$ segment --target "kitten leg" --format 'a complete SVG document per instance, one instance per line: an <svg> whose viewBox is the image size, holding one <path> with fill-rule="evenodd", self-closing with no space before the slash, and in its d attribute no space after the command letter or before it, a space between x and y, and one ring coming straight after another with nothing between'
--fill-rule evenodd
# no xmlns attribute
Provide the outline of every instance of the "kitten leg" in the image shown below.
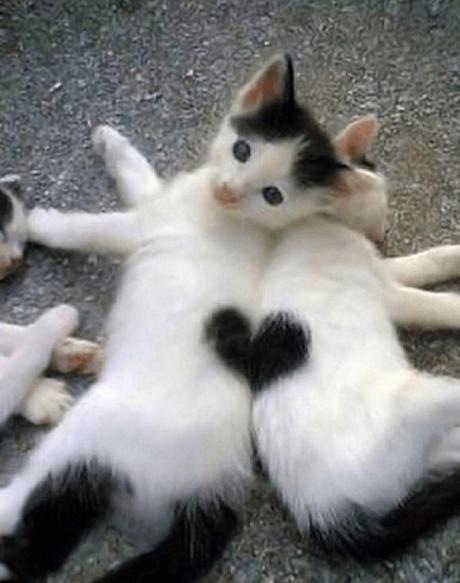
<svg viewBox="0 0 460 583"><path fill-rule="evenodd" d="M103 360L104 352L101 346L94 342L88 340L72 337L68 337L62 343L56 346L53 352L49 366L55 371L61 373L93 374L99 371ZM27 333L28 327L11 324L0 323L0 354L10 354L19 344L24 338Z"/></svg>
<svg viewBox="0 0 460 583"><path fill-rule="evenodd" d="M33 324L29 326L27 336L18 348L7 358L2 367L0 383L0 423L5 422L11 414L18 410L20 404L31 390L38 377L46 367L48 363L55 345L62 341L76 326L78 321L78 315L75 309L67 305L63 305L47 311Z"/></svg>
<svg viewBox="0 0 460 583"><path fill-rule="evenodd" d="M123 201L129 206L135 206L142 203L160 190L162 186L161 180L147 161L129 141L129 140L107 125L101 125L96 128L92 135L94 149L104 160L108 172L114 179Z"/></svg>
<svg viewBox="0 0 460 583"><path fill-rule="evenodd" d="M393 279L406 286L421 287L460 277L460 245L445 245L432 248L422 252L402 257L390 258L384 259L384 265Z"/></svg>
<svg viewBox="0 0 460 583"><path fill-rule="evenodd" d="M31 423L36 425L57 424L73 403L74 398L68 391L64 382L48 378L43 378L37 382L30 393L21 405L18 412Z"/></svg>
<svg viewBox="0 0 460 583"><path fill-rule="evenodd" d="M386 302L392 321L398 326L438 329L455 329L460 328L460 294L449 292L434 292L399 286L392 286L386 297Z"/></svg>
<svg viewBox="0 0 460 583"><path fill-rule="evenodd" d="M120 212L97 214L78 212L63 213L53 209L47 210L35 207L28 216L29 240L53 248L59 248L68 250L125 255L133 251L142 241L142 226L138 215L134 212L120 213Z"/></svg>

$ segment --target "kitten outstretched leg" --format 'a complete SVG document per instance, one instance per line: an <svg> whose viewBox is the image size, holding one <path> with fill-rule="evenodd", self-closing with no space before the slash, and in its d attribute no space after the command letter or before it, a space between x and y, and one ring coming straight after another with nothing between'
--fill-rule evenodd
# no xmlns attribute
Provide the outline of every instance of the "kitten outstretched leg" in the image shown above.
<svg viewBox="0 0 460 583"><path fill-rule="evenodd" d="M134 250L142 239L142 228L139 217L134 211L123 213L119 212L99 214L93 214L81 212L73 212L65 213L52 209L47 210L35 207L28 216L29 241L55 248L78 251L113 254L122 256L128 254Z"/></svg>
<svg viewBox="0 0 460 583"><path fill-rule="evenodd" d="M69 337L54 348L49 365L52 370L61 373L93 374L99 371L103 358L103 350L101 346L94 342L79 338ZM6 355L11 354L14 350L24 338L29 327L6 323L0 323L0 354Z"/></svg>
<svg viewBox="0 0 460 583"><path fill-rule="evenodd" d="M93 133L92 138L95 151L104 159L108 173L113 177L122 198L127 206L137 206L156 194L162 187L161 181L149 163L129 141L129 140L107 125L102 125L97 127Z"/></svg>
<svg viewBox="0 0 460 583"><path fill-rule="evenodd" d="M460 329L460 294L448 292L433 292L402 286L392 286L388 292L386 301L392 321L397 325L405 327L412 327L438 329Z"/></svg>
<svg viewBox="0 0 460 583"><path fill-rule="evenodd" d="M0 423L4 422L10 416L19 409L21 403L33 388L39 376L46 367L50 359L54 347L65 339L76 326L78 321L78 315L75 309L67 305L62 305L46 312L34 323L27 328L27 334L20 346L2 363L0 386Z"/></svg>
<svg viewBox="0 0 460 583"><path fill-rule="evenodd" d="M434 284L456 278L460 278L460 245L446 245L432 248L425 251L404 257L388 258L384 259L384 264L392 278L402 285L416 287L421 287Z"/></svg>

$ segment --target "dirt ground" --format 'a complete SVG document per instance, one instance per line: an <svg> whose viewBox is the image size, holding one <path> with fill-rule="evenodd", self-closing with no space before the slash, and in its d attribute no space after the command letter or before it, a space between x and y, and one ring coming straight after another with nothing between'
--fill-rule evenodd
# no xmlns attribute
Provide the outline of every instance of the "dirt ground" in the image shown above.
<svg viewBox="0 0 460 583"><path fill-rule="evenodd" d="M386 247L389 254L401 254L448 242L459 242L460 195L460 2L456 0L287 1L275 0L232 1L54 0L4 0L0 5L0 172L13 171L23 174L27 204L103 211L117 205L116 196L89 144L89 125L102 121L115 125L132 138L166 176L195 164L236 87L261 60L278 49L289 50L296 60L299 88L322 121L334 131L359 113L376 112L383 125L375 147L375 158L388 175L391 185L391 226ZM298 535L262 479L248 501L244 530L208 579L210 583L353 582L460 582L460 518L456 518L398 559L366 566L315 556ZM113 297L118 270L118 263L94 256L81 256L30 248L24 269L0 288L0 318L26 323L47 307L65 300L76 305L82 313L80 333L94 339L102 334L104 319ZM108 525L85 542L60 574L49 580L54 582L85 583L136 550L122 533ZM402 338L415 364L425 369L460 376L459 333L402 334ZM2 431L0 461L5 468L25 454L40 433L15 420ZM76 394L85 389L88 381L72 379ZM458 283L447 287L460 290Z"/></svg>

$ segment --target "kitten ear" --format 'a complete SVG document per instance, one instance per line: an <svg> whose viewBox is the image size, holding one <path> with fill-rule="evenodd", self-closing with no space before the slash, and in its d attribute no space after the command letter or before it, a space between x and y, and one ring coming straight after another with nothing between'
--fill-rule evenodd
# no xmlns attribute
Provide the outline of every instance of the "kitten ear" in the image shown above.
<svg viewBox="0 0 460 583"><path fill-rule="evenodd" d="M287 103L293 103L295 100L294 87L294 76L292 58L287 54L281 54L274 57L265 64L240 91L234 106L234 113L240 114L245 114L252 113L275 101Z"/></svg>
<svg viewBox="0 0 460 583"><path fill-rule="evenodd" d="M334 142L334 146L337 154L341 159L358 160L366 154L378 130L379 126L376 116L372 115L367 115L358 119L350 124L335 137Z"/></svg>
<svg viewBox="0 0 460 583"><path fill-rule="evenodd" d="M337 179L335 187L336 195L339 198L344 198L356 194L362 194L371 191L376 185L376 177L368 172L365 172L359 169L349 168L341 171Z"/></svg>
<svg viewBox="0 0 460 583"><path fill-rule="evenodd" d="M0 177L0 190L3 186L6 188L14 195L19 197L21 194L21 179L19 175L15 174L8 174Z"/></svg>

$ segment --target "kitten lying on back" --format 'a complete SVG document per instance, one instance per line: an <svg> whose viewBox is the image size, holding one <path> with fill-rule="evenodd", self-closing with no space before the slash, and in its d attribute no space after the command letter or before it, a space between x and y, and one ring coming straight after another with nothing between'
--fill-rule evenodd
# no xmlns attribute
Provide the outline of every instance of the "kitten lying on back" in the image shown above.
<svg viewBox="0 0 460 583"><path fill-rule="evenodd" d="M143 157L120 134L105 126L95 131L94 141L129 208L121 212L94 215L79 212L61 213L54 210L34 209L28 223L33 240L53 247L120 254L126 258L122 279L109 320L106 359L97 383L89 389L55 431L48 435L19 476L0 495L0 532L4 536L0 550L5 578L14 576L25 579L42 576L59 568L79 539L112 509L151 525L150 551L117 568L102 580L109 582L193 581L208 570L237 528L235 509L251 475L250 396L245 380L218 361L215 350L240 373L246 370L251 328L244 312L254 313L269 240L268 232L250 220L229 215L237 197L245 197L255 218L262 214L276 226L278 213L266 205L279 203L278 190L288 183L302 192L291 218L318 206L320 196L344 168L327 138L318 150L315 142L292 140L289 126L281 143L269 134L247 145L247 133L254 130L247 115L257 107L260 86L258 74L240 91L211 148L207 161L199 168L164 185ZM315 135L322 133L307 111L299 110L299 119ZM256 122L283 116L285 111L259 108ZM270 65L267 88L278 88L278 64Z"/></svg>
<svg viewBox="0 0 460 583"><path fill-rule="evenodd" d="M403 351L393 324L460 328L460 295L428 292L409 286L421 286L460 274L460 246L445 246L407 257L383 260L364 236L338 220L333 211L353 193L380 197L384 186L383 178L362 161L377 126L373 118L365 118L348 127L337 139L333 148L344 166L331 168L324 159L327 189L318 189L314 197L298 189L309 178L299 171L296 184L281 181L271 188L268 197L256 192L244 197L230 180L226 190L233 193L229 213L281 229L262 280L259 328L251 344L248 375L254 393L253 424L258 451L273 483L302 530L310 531L325 544L360 555L365 551L375 556L396 550L460 506L460 380L415 371ZM312 131L302 120L295 98L292 69L281 57L262 73L254 91L255 110L239 126L245 130L242 147L248 152L265 137L266 125L260 124L260 109L270 113L273 144L288 137L293 141L309 140L320 160L332 145L325 134ZM264 197L267 209L254 210Z"/></svg>

